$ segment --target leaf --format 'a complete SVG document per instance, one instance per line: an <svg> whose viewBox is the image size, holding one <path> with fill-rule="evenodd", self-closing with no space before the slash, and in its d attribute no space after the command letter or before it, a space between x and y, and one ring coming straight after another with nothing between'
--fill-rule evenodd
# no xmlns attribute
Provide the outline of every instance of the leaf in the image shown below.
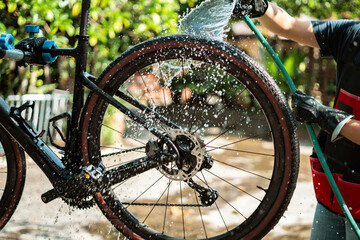
<svg viewBox="0 0 360 240"><path fill-rule="evenodd" d="M26 19L24 17L20 16L19 17L17 22L19 26L24 26L26 23Z"/></svg>
<svg viewBox="0 0 360 240"><path fill-rule="evenodd" d="M74 36L75 32L75 27L71 24L67 24L65 27L65 29L68 35L70 36Z"/></svg>
<svg viewBox="0 0 360 240"><path fill-rule="evenodd" d="M114 26L113 24L114 31L118 33L119 32L123 29L123 23L119 17L116 22L115 20Z"/></svg>
<svg viewBox="0 0 360 240"><path fill-rule="evenodd" d="M81 12L81 5L78 1L77 3L75 3L72 9L72 14L74 17L78 16Z"/></svg>
<svg viewBox="0 0 360 240"><path fill-rule="evenodd" d="M58 27L56 27L52 29L50 33L50 35L53 35L57 33L58 31Z"/></svg>
<svg viewBox="0 0 360 240"><path fill-rule="evenodd" d="M5 3L1 1L0 4L0 9L4 9L6 7Z"/></svg>
<svg viewBox="0 0 360 240"><path fill-rule="evenodd" d="M8 6L8 11L9 13L13 13L17 8L17 3L9 3Z"/></svg>
<svg viewBox="0 0 360 240"><path fill-rule="evenodd" d="M97 43L98 42L98 38L96 36L92 36L91 38L90 36L89 42L90 46L94 47Z"/></svg>

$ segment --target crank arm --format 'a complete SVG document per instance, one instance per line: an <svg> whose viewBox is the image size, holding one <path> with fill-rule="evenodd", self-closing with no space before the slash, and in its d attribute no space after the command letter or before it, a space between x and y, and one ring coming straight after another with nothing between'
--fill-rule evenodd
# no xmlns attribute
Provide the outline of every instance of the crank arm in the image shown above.
<svg viewBox="0 0 360 240"><path fill-rule="evenodd" d="M83 168L82 172L80 174L69 180L57 183L54 189L52 189L41 195L41 198L44 203L48 203L53 200L60 197L64 197L74 195L82 197L86 197L87 196L92 195L100 189L98 181L103 176L102 172L104 168L101 164L99 168L92 165L88 166Z"/></svg>
<svg viewBox="0 0 360 240"><path fill-rule="evenodd" d="M103 191L105 189L110 189L114 185L151 169L156 168L160 165L175 161L177 158L177 153L170 156L161 155L160 157L145 157L137 159L110 170L103 172L101 167L95 168L92 164L84 168L81 174L70 180L57 186L53 189L41 195L43 203L48 203L57 198L75 194L84 197Z"/></svg>

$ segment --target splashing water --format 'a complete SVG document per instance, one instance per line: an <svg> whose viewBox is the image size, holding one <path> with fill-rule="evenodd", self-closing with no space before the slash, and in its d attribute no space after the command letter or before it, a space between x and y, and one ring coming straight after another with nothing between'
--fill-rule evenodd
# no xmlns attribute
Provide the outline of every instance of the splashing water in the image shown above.
<svg viewBox="0 0 360 240"><path fill-rule="evenodd" d="M225 37L225 29L229 21L235 6L236 0L206 0L197 7L191 11L183 18L179 22L179 33L197 35L204 36L221 40Z"/></svg>

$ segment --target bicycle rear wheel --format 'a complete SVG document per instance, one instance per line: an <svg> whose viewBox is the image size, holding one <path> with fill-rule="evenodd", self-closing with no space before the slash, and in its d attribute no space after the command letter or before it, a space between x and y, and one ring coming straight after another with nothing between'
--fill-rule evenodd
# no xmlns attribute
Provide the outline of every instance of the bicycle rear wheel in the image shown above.
<svg viewBox="0 0 360 240"><path fill-rule="evenodd" d="M25 159L23 151L20 149L18 144L8 135L4 129L0 125L0 230L4 227L11 217L15 210L18 204L21 197L24 186L26 169L25 164Z"/></svg>
<svg viewBox="0 0 360 240"><path fill-rule="evenodd" d="M99 206L114 226L132 239L251 239L263 237L278 221L287 207L296 183L298 168L298 145L295 125L285 98L269 75L253 60L237 49L225 43L187 36L176 35L155 39L141 44L126 52L113 62L98 79L98 86L111 95L126 95L146 105L173 123L167 123L156 118L156 114L144 111L124 100L120 100L134 112L145 119L147 123L171 137L179 147L187 148L180 161L160 166L114 186L109 191L96 194L95 198ZM109 169L147 155L145 145L153 135L119 111L106 103L95 94L89 94L82 120L82 134L84 165L101 163ZM204 194L191 184L193 180L208 192ZM213 189L218 193L217 201L215 196Z"/></svg>

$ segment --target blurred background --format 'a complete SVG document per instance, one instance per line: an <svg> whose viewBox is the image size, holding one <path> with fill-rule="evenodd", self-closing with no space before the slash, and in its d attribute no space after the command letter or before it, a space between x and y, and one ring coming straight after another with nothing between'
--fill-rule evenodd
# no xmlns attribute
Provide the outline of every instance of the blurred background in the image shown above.
<svg viewBox="0 0 360 240"><path fill-rule="evenodd" d="M88 68L90 74L99 76L106 66L124 51L141 42L155 37L178 33L178 20L191 9L200 4L203 0L92 0L89 31L90 41ZM0 239L122 239L121 235L114 231L97 209L93 209L85 211L71 210L60 200L56 200L58 205L42 205L39 195L50 187L40 183L48 181L29 163L30 170L24 196L16 213L8 225L0 234ZM55 41L58 47L75 47L79 26L81 2L74 0L12 0L10 1L0 1L0 33L11 33L15 38L15 43L28 36L24 33L24 26L28 24L40 25L40 35ZM258 26L278 54L298 88L315 97L324 104L331 106L335 93L336 66L333 60L321 58L319 50L306 47L277 36ZM73 59L59 58L52 66L36 67L30 73L29 68L17 67L15 62L0 60L0 96L11 100L14 95L33 94L64 94L71 102L69 92L73 84L75 63ZM298 186L288 212L268 239L308 239L311 227L313 209L315 205L315 200L312 192L311 179L307 158L311 151L306 131L300 127L300 133L302 160ZM290 15L311 19L357 19L360 14L360 0L298 0L294 1L282 0L272 1L285 9ZM290 91L276 66L246 24L238 19L232 18L228 27L227 42L242 50L262 64L279 85L285 96L289 99ZM34 219L34 209L39 209L39 203L43 208ZM157 79L150 75L147 81L156 83ZM90 225L85 219L92 220ZM183 88L185 92L192 90ZM61 111L66 111L66 105ZM144 91L144 100L147 97Z"/></svg>
<svg viewBox="0 0 360 240"><path fill-rule="evenodd" d="M202 0L92 0L91 24L89 29L90 45L88 64L90 73L97 76L102 72L104 68L122 52L140 42L154 37L176 33L178 20L190 9L200 4ZM79 22L81 6L81 2L74 0L12 0L10 1L0 1L0 33L12 33L15 37L15 43L27 36L24 32L24 25L29 24L39 25L41 30L39 35L55 41L58 47L73 47L77 44L75 37L79 30ZM298 86L309 94L317 95L325 104L330 104L333 99L335 86L335 67L333 61L328 59L321 59L318 51L275 36L260 27L261 30L284 62L285 66ZM32 73L26 68L17 68L14 62L0 60L0 95L4 96L29 93L47 93L56 88L66 90L72 87L74 62L72 59L60 58L54 64L54 69L48 66L36 68ZM272 1L287 10L291 15L314 19L337 19L341 18L356 19L360 14L360 1L316 0L299 0L295 1L279 0ZM245 24L237 19L232 19L230 23L227 41L248 53L252 57L261 62L269 72L277 81L285 94L288 95L289 90L276 69L274 64L265 53L258 42Z"/></svg>

